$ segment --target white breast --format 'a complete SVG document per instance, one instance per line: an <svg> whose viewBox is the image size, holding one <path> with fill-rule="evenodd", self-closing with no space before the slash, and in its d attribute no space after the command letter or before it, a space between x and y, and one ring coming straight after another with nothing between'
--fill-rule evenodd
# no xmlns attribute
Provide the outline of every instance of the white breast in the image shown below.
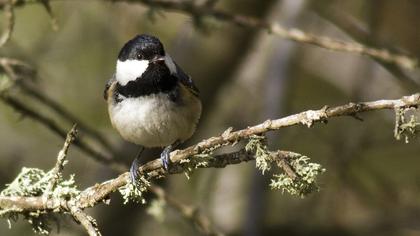
<svg viewBox="0 0 420 236"><path fill-rule="evenodd" d="M193 104L177 104L168 99L168 96L162 93L134 98L125 98L120 102L109 106L109 112L112 124L119 132L124 139L133 143L147 147L160 147L169 145L178 140L183 141L189 138L193 134L201 112L201 103Z"/></svg>

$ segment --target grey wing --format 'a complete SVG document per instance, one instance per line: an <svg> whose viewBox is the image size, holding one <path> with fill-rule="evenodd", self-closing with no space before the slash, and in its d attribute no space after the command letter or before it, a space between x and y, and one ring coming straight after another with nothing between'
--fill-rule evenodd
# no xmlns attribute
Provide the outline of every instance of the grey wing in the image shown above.
<svg viewBox="0 0 420 236"><path fill-rule="evenodd" d="M174 74L184 86L196 96L200 95L199 94L199 91L197 87L195 85L193 81L190 76L185 73L181 68L181 67L174 63L176 67L176 73Z"/></svg>
<svg viewBox="0 0 420 236"><path fill-rule="evenodd" d="M103 94L104 99L107 100L108 96L108 91L113 82L117 79L115 79L115 73L107 82L105 86L105 88Z"/></svg>

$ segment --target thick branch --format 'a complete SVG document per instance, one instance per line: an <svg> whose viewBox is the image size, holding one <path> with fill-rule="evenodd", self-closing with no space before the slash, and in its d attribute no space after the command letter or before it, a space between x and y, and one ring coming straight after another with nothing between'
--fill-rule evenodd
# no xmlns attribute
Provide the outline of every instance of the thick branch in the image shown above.
<svg viewBox="0 0 420 236"><path fill-rule="evenodd" d="M60 207L63 204L59 201L61 200L54 199L50 199L46 200L45 198L41 197L34 197L12 196L0 196L0 208L3 209L12 209L16 211L28 211L51 210L51 211Z"/></svg>
<svg viewBox="0 0 420 236"><path fill-rule="evenodd" d="M171 159L174 167L169 174L181 173L184 169L181 167L185 162L201 158L195 155L204 153L207 150L216 148L222 146L235 143L243 139L247 139L254 135L260 135L269 131L276 130L285 127L301 124L311 127L315 122L326 121L332 117L345 116L354 116L359 113L376 110L416 107L420 105L420 94L416 94L393 100L382 100L370 102L356 103L351 103L341 106L329 108L325 107L318 110L310 110L275 120L269 120L257 125L253 126L234 132L228 131L219 136L207 139L200 142L183 150L177 150L171 153ZM93 186L86 189L75 199L71 200L78 211L95 205L107 199L110 194L119 188L127 184L130 180L128 171L113 179L107 181ZM48 199L41 197L0 197L0 208L5 210L10 209L17 211L52 210L65 209L68 207L68 203L61 199ZM248 161L254 160L255 156L241 149L240 151L216 156L208 159L206 165L200 165L199 168L216 168ZM163 169L160 159L145 164L139 168L140 173L149 179L162 177L168 174ZM290 177L296 174L280 161L286 156L293 156L294 153L282 151L274 154L279 157L279 164Z"/></svg>
<svg viewBox="0 0 420 236"><path fill-rule="evenodd" d="M197 144L182 150L176 150L171 153L171 160L174 167L170 173L180 173L180 162L211 148L223 145L232 144L244 139L248 138L253 135L258 135L270 131L279 129L285 127L301 124L310 126L315 122L325 121L330 118L340 116L353 116L359 113L376 110L393 109L400 107L416 107L420 105L420 94L413 95L394 100L382 100L370 102L358 103L351 103L341 106L329 108L323 108L319 110L311 110L292 115L276 120L269 120L258 125L234 132L226 132L220 136L210 138L202 141ZM116 178L91 187L83 191L80 196L80 208L90 207L105 199L111 193L128 183L130 175L126 172ZM254 156L241 151L239 152L217 156L209 160L207 166L200 166L204 168L223 167L227 165L249 161L254 159ZM164 176L167 174L164 170L161 161L158 159L149 162L139 168L139 172L149 178L156 178Z"/></svg>
<svg viewBox="0 0 420 236"><path fill-rule="evenodd" d="M175 163L201 153L203 151L216 146L231 144L254 135L258 135L285 127L301 124L311 127L316 122L325 121L333 117L344 116L351 116L353 117L360 113L376 110L393 109L401 107L417 107L420 103L420 94L413 94L413 95L394 100L382 100L370 102L352 103L340 106L330 108L326 107L318 110L310 110L275 120L268 120L260 124L241 130L234 132L226 132L222 135L204 140L195 145L189 147L183 150L178 150L171 153L171 161ZM156 177L165 175L165 172L160 161L161 160L154 160L140 167L139 172L145 174L150 177Z"/></svg>

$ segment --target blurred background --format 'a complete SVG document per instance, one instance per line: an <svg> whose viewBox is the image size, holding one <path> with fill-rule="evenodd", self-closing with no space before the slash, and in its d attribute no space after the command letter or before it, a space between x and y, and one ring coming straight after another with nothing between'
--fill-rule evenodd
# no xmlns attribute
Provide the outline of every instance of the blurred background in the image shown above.
<svg viewBox="0 0 420 236"><path fill-rule="evenodd" d="M15 9L15 26L11 40L0 51L1 56L19 59L32 65L37 71L37 76L30 82L31 86L53 100L89 127L100 132L110 144L107 150L91 141L96 150L106 156L114 156L118 161L130 165L138 148L123 141L111 126L102 94L106 82L114 72L117 54L124 43L136 34L146 33L158 36L172 56L193 78L201 92L204 110L197 132L183 147L209 137L218 135L229 127L236 129L306 110L358 101L393 99L419 91L419 71L404 71L359 55L330 51L309 45L290 42L257 29L249 29L207 18L198 21L187 15L149 7L134 3L115 3L100 1L51 1L52 9L57 18L59 30L53 31L50 18L41 4L30 3ZM322 164L327 170L319 180L321 191L302 199L268 189L269 178L260 174L255 168L255 162L229 166L223 169L202 169L195 172L189 181L184 175L174 175L158 183L173 197L186 204L198 207L210 220L218 231L230 235L420 235L420 147L418 137L407 144L393 138L394 111L381 111L362 114L363 123L348 116L330 120L327 125L317 125L310 129L303 127L286 128L269 134L269 145L271 149L291 150L308 156L315 162ZM351 1L329 0L219 0L215 7L233 13L256 17L313 33L406 53L420 59L420 1L404 0L355 0ZM4 103L0 103L0 186L11 182L23 166L51 169L64 140L31 118L26 118ZM103 235L200 235L195 226L170 207L165 208L164 219L157 220L146 212L149 205L131 204L123 205L119 194L112 194L110 205L99 205L87 211L97 220ZM118 175L108 165L99 163L73 145L64 174L75 173L80 190ZM65 130L69 130L72 124L58 116L55 112L36 101L25 89L13 88L11 94L54 121ZM60 217L60 233L55 225L51 235L85 235L84 230L69 217ZM27 222L17 221L10 230L5 219L0 224L0 235L33 235ZM142 155L147 159L156 158L160 150L152 150Z"/></svg>

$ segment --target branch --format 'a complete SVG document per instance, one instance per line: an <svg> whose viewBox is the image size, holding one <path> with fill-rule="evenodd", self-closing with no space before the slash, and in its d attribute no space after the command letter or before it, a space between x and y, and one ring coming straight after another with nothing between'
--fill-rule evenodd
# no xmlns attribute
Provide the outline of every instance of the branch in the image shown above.
<svg viewBox="0 0 420 236"><path fill-rule="evenodd" d="M89 236L101 236L101 234L98 229L97 224L95 219L88 215L75 205L70 205L69 208L69 210L74 218L85 228Z"/></svg>
<svg viewBox="0 0 420 236"><path fill-rule="evenodd" d="M325 122L331 118L341 116L349 116L353 117L357 114L369 111L391 109L401 111L405 109L417 108L420 104L420 93L398 99L356 103L351 103L344 105L330 108L326 107L318 110L310 110L275 120L269 120L257 125L233 132L229 129L219 136L213 137L202 141L197 144L182 150L176 150L171 153L172 167L169 173L164 171L160 160L151 161L140 167L139 171L146 181L167 176L168 174L187 172L192 168L220 168L230 165L254 160L260 158L265 152L268 156L267 160L277 162L287 176L277 174L278 179L272 180L272 188L280 188L287 178L296 179L302 177L302 170L306 170L306 168L299 169L296 165L300 165L308 159L299 154L285 151L270 152L265 149L261 142L256 141L255 135L260 135L273 130L277 130L281 128L301 124L310 127L318 122ZM56 211L64 213L69 212L75 216L92 235L96 227L93 220L84 214L80 213L83 209L92 207L107 200L110 194L130 183L129 173L125 172L116 178L90 187L81 192L73 191L70 198L61 196L46 198L42 196L17 196L5 195L3 191L0 197L0 207L4 213L14 212L19 213L38 211ZM259 146L252 151L248 148L226 154L211 156L212 151L226 145L233 145L243 139L254 140ZM186 217L194 217L193 210L182 207L178 207ZM154 192L159 196L166 197L158 190ZM294 162L286 159L300 157ZM205 228L205 221L198 221L201 225ZM401 119L398 119L401 127ZM286 181L289 185L291 181ZM60 182L56 185L64 183Z"/></svg>
<svg viewBox="0 0 420 236"><path fill-rule="evenodd" d="M82 209L94 206L102 201L107 198L109 194L130 183L129 173L125 172L114 179L109 180L86 189L80 194L79 200L80 206ZM255 159L255 156L242 150L238 152L234 152L227 154L218 155L211 158L206 165L201 165L197 168L222 168L228 165L232 165L250 161ZM149 179L165 176L163 175L157 175L155 170L150 170L150 172L142 170L142 167L154 165L160 166L160 168L164 168L159 164L155 163L161 161L152 161L139 168L141 174L148 176L148 180ZM184 173L185 170L182 167L181 160L172 163L171 172L170 174L175 174ZM178 150L171 153L172 161L178 156L175 154ZM0 205L1 208L1 202Z"/></svg>
<svg viewBox="0 0 420 236"><path fill-rule="evenodd" d="M53 175L52 180L44 193L48 198L48 195L56 186L61 177L68 151L69 148L71 144L75 139L77 134L76 125L74 125L71 129L67 134L63 147L58 153L56 165L54 167L51 171L52 175Z"/></svg>
<svg viewBox="0 0 420 236"><path fill-rule="evenodd" d="M232 23L242 27L264 29L269 33L280 37L284 39L306 44L310 44L322 48L334 51L338 51L362 55L368 56L386 63L394 64L407 69L414 69L419 67L417 59L403 54L393 53L386 49L380 49L366 46L359 43L354 43L328 37L311 34L295 28L287 28L277 23L264 21L253 17L230 13L222 10L216 9L211 5L203 4L197 4L193 1L165 0L102 0L102 1L135 3L139 3L154 8L160 8L165 10L178 12L195 17L209 17L224 22ZM18 0L13 4L16 6L21 6L25 4L33 3L33 1L25 0ZM6 3L0 2L0 8L6 7Z"/></svg>
<svg viewBox="0 0 420 236"><path fill-rule="evenodd" d="M326 121L329 118L341 116L353 116L360 113L370 111L388 109L394 109L406 107L416 107L420 105L420 94L409 95L395 100L382 100L370 102L358 103L351 103L341 106L329 108L323 108L319 110L310 110L275 120L268 120L263 123L241 130L234 132L226 132L220 136L210 138L202 141L197 144L182 150L176 150L172 152L170 156L173 166L171 169L171 174L180 173L184 171L181 166L181 162L198 154L212 148L235 143L252 135L262 134L266 132L294 125L303 124L309 127L316 122ZM129 172L120 175L116 178L88 188L82 192L79 199L82 209L92 206L105 199L108 195L129 182ZM236 164L253 160L255 157L242 152L220 155L209 160L207 166L198 166L201 168L223 167L227 165ZM159 159L149 162L139 167L139 173L150 178L160 178L167 175L163 168L161 161Z"/></svg>
<svg viewBox="0 0 420 236"><path fill-rule="evenodd" d="M383 47L388 48L395 52L402 53L396 48L391 46L391 45L380 42L368 31L363 27L361 27L359 22L354 18L350 17L350 15L343 11L329 7L313 2L312 6L317 14L324 18L339 28L348 35L353 38L357 41L366 45L373 47ZM380 60L374 58L374 60L382 66L397 78L403 82L402 85L409 91L418 87L420 81L405 74L403 70L394 64L386 63Z"/></svg>
<svg viewBox="0 0 420 236"><path fill-rule="evenodd" d="M3 29L4 31L0 37L0 48L4 46L9 40L12 34L14 26L15 21L14 12L14 4L13 0L5 0L4 3L0 2L1 5L3 5L4 15L4 25Z"/></svg>
<svg viewBox="0 0 420 236"><path fill-rule="evenodd" d="M310 110L275 120L268 120L260 124L241 130L235 132L231 132L229 130L220 136L210 138L202 141L195 145L189 147L183 150L177 150L171 153L171 161L174 163L178 163L212 148L236 143L241 140L251 137L253 135L260 135L270 131L277 130L282 128L301 124L310 127L317 122L325 122L330 118L342 116L349 116L354 117L360 113L377 110L392 109L416 107L420 105L420 94L419 93L409 96L405 96L400 99L390 100L381 100L369 102L351 103L345 105L328 108L326 105L324 108L317 110ZM160 160L154 160L144 165L139 168L140 173L146 174L149 177L161 177L167 175ZM175 167L175 174L179 171Z"/></svg>

